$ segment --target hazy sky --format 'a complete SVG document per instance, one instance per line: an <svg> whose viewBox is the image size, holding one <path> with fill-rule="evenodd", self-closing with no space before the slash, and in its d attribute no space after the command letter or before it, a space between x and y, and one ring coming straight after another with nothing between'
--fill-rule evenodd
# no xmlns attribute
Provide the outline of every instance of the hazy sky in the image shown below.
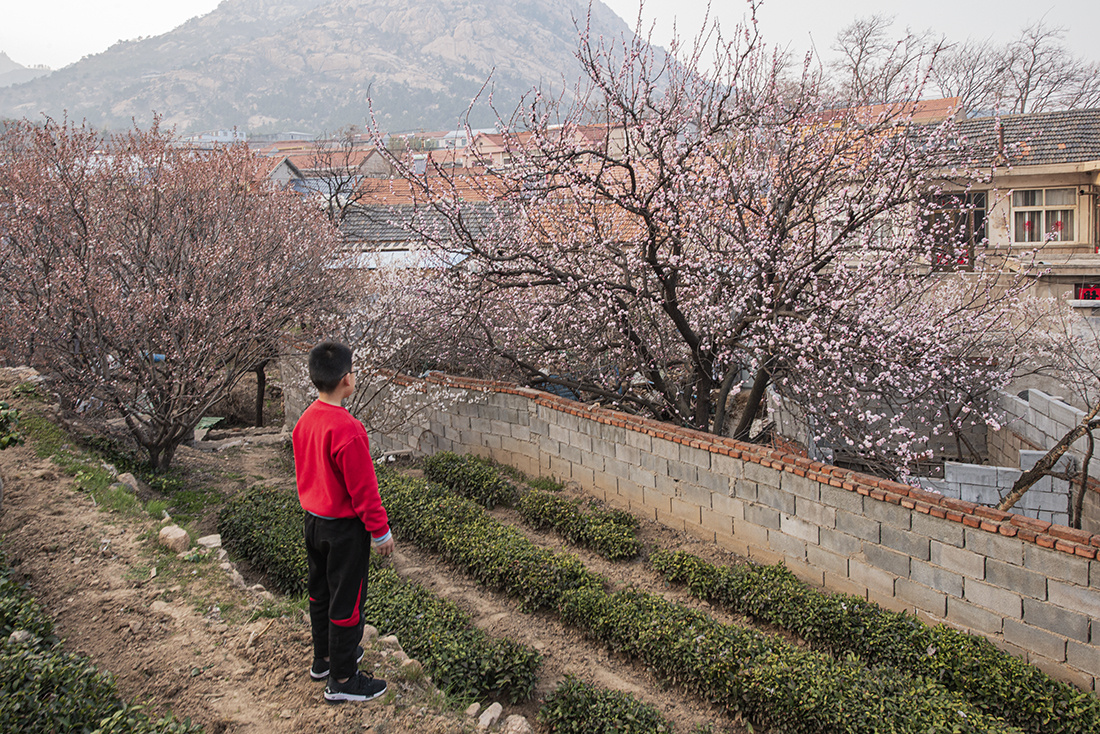
<svg viewBox="0 0 1100 734"><path fill-rule="evenodd" d="M899 34L907 26L915 30L931 29L960 42L968 37L1006 41L1016 36L1021 27L1043 16L1049 24L1066 27L1066 40L1074 52L1091 60L1100 60L1100 0L843 0L764 0L758 15L762 35L768 43L790 45L793 50L806 51L814 42L819 52L827 54L837 30L856 18L878 13L896 16L895 28ZM188 19L206 13L218 5L219 0L0 0L0 50L23 65L44 64L56 69L103 50L119 40L165 33ZM644 16L647 22L656 22L654 40L663 46L668 44L674 19L682 36L691 36L701 25L707 5L706 0L647 0ZM722 23L730 28L743 17L748 7L746 0L726 0L714 3L714 11ZM632 26L638 15L638 0L603 0Z"/></svg>

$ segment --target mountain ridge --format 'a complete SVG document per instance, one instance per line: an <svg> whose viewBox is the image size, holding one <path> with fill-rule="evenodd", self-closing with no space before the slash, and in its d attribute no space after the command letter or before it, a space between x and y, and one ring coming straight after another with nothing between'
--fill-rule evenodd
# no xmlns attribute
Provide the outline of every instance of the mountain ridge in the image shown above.
<svg viewBox="0 0 1100 734"><path fill-rule="evenodd" d="M37 118L43 114L87 120L96 127L116 128L151 122L154 110L181 132L238 126L253 133L302 128L319 133L352 124L362 125L370 113L369 95L378 124L386 129L457 128L470 102L490 77L494 99L505 116L531 88L549 85L567 94L581 72L573 54L577 44L577 23L583 26L590 8L579 0L499 0L492 4L471 0L224 0L214 11L188 21L161 36L122 42L44 77L0 91L0 116ZM624 21L597 0L591 10L593 35L618 36L632 33ZM481 127L496 121L486 104L472 110L470 123Z"/></svg>

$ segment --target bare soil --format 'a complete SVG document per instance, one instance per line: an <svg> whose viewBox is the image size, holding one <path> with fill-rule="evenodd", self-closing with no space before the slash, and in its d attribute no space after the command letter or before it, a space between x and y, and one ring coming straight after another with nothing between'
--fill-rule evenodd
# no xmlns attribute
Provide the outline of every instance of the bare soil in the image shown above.
<svg viewBox="0 0 1100 734"><path fill-rule="evenodd" d="M382 646L370 645L362 667L390 681L390 694L370 704L326 704L321 687L305 674L311 659L308 622L302 602L263 592L262 577L237 564L247 581L242 589L212 556L189 561L157 547L156 536L162 524L143 512L126 514L98 508L49 458L40 458L30 443L0 452L3 499L0 509L0 544L17 578L25 580L52 618L67 650L88 655L98 667L115 673L121 695L202 724L208 732L254 732L266 734L360 731L427 734L475 731L477 721L463 714L468 701L447 700L426 680L402 680L396 672L397 662ZM534 699L523 705L504 704L504 716L522 713L539 732L535 715L542 700L567 673L632 694L658 707L680 733L747 731L723 711L668 687L643 666L610 652L546 613L522 614L511 599L484 589L463 572L401 540L391 561L401 576L417 582L464 608L478 626L495 635L512 637L539 650L545 657ZM281 445L249 443L248 432L222 434L242 437L244 443L212 453L181 447L175 459L188 483L212 489L226 497L253 483L293 484L292 470ZM723 621L738 621L668 586L641 560L611 563L585 550L565 545L557 535L524 527L512 509L497 509L497 518L521 527L536 543L577 553L586 565L618 586L633 585L706 610ZM685 549L719 563L739 563L730 553L643 518L639 536L647 547ZM0 370L0 398L29 412L50 409L11 392L20 378ZM217 506L211 506L189 526L193 539L215 532Z"/></svg>

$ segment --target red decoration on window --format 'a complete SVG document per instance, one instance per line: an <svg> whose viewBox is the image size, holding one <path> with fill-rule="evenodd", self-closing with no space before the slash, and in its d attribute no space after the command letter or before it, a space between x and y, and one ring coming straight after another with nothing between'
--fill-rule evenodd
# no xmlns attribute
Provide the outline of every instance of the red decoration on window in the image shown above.
<svg viewBox="0 0 1100 734"><path fill-rule="evenodd" d="M1100 285L1078 285L1076 288L1076 299L1081 300L1089 300L1100 301Z"/></svg>

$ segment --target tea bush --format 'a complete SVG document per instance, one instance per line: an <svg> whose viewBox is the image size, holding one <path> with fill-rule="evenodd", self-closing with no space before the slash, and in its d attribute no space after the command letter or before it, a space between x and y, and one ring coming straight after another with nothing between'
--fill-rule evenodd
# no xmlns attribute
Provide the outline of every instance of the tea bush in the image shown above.
<svg viewBox="0 0 1100 734"><path fill-rule="evenodd" d="M468 616L454 605L416 584L402 581L391 568L372 568L365 608L365 618L385 633L397 632L403 649L430 670L435 684L445 693L461 698L476 698L488 694L499 695L514 703L531 698L542 656L533 650L509 639L493 639L472 624Z"/></svg>
<svg viewBox="0 0 1100 734"><path fill-rule="evenodd" d="M0 731L51 734L55 732L85 732L117 734L132 732L139 734L186 734L203 731L188 721L178 723L174 718L150 719L139 706L129 705L119 699L113 677L96 669L87 658L64 652L52 631L52 622L26 588L12 581L6 560L0 554ZM16 630L25 630L35 636L29 642L19 643L10 640L9 635Z"/></svg>
<svg viewBox="0 0 1100 734"><path fill-rule="evenodd" d="M378 471L380 490L393 527L397 528L402 538L439 553L448 560L467 570L482 583L492 588L503 590L519 599L522 608L529 611L556 606L562 593L572 588L602 586L603 579L587 570L575 556L554 552L534 546L519 530L496 521L478 503L454 495L447 488L433 482L418 481L383 468Z"/></svg>
<svg viewBox="0 0 1100 734"><path fill-rule="evenodd" d="M517 597L525 608L556 608L564 621L614 649L636 658L666 679L701 697L766 724L784 725L789 732L835 732L908 734L1001 732L1016 731L935 683L882 667L872 671L854 661L839 663L821 652L802 651L780 638L718 622L701 613L632 589L607 594L603 579L584 568L574 557L540 549L515 529L498 522L475 503L452 494L445 488L383 470L378 473L384 501L396 527L416 544L437 551L487 585Z"/></svg>
<svg viewBox="0 0 1100 734"><path fill-rule="evenodd" d="M16 408L11 408L8 403L4 401L0 401L0 451L11 446L23 443L24 439L19 429L21 411Z"/></svg>
<svg viewBox="0 0 1100 734"><path fill-rule="evenodd" d="M804 584L783 566L755 566L718 567L686 552L657 551L650 556L650 564L672 582L684 582L695 595L764 622L780 626L837 655L852 653L869 665L886 665L937 681L961 693L979 709L996 714L1026 732L1069 734L1100 731L1100 703L1093 697L1046 675L1041 670L999 650L987 640L943 626L929 627L910 614L887 610L858 596L825 594Z"/></svg>
<svg viewBox="0 0 1100 734"><path fill-rule="evenodd" d="M218 528L226 548L264 571L277 589L288 594L299 595L305 593L308 569L303 537L304 516L296 492L262 485L255 485L228 500L219 515Z"/></svg>
<svg viewBox="0 0 1100 734"><path fill-rule="evenodd" d="M430 481L439 483L449 487L456 493L490 509L494 508L497 504L510 505L514 503L516 496L516 489L500 476L496 468L488 461L469 455L459 455L452 452L440 452L423 459L424 476Z"/></svg>
<svg viewBox="0 0 1100 734"><path fill-rule="evenodd" d="M510 640L490 638L472 627L468 618L451 605L418 586L401 582L391 569L372 570L365 606L367 617L374 625L396 633L407 651L422 662L441 688L457 695L473 697L495 692L516 700L530 696L540 659L536 653ZM226 504L219 519L218 528L227 549L244 557L266 573L276 587L288 594L305 594L308 565L303 537L303 513L295 491L257 485L240 493Z"/></svg>
<svg viewBox="0 0 1100 734"><path fill-rule="evenodd" d="M629 513L617 510L604 510L596 509L585 512L579 500L571 500L540 491L529 491L520 497L517 508L524 521L537 529L552 528L572 543L591 549L611 561L635 558L641 549L636 533L638 525L637 519Z"/></svg>
<svg viewBox="0 0 1100 734"><path fill-rule="evenodd" d="M546 699L537 716L539 721L548 726L551 734L657 734L674 731L672 727L656 708L639 701L632 695L618 691L599 688L569 675Z"/></svg>

